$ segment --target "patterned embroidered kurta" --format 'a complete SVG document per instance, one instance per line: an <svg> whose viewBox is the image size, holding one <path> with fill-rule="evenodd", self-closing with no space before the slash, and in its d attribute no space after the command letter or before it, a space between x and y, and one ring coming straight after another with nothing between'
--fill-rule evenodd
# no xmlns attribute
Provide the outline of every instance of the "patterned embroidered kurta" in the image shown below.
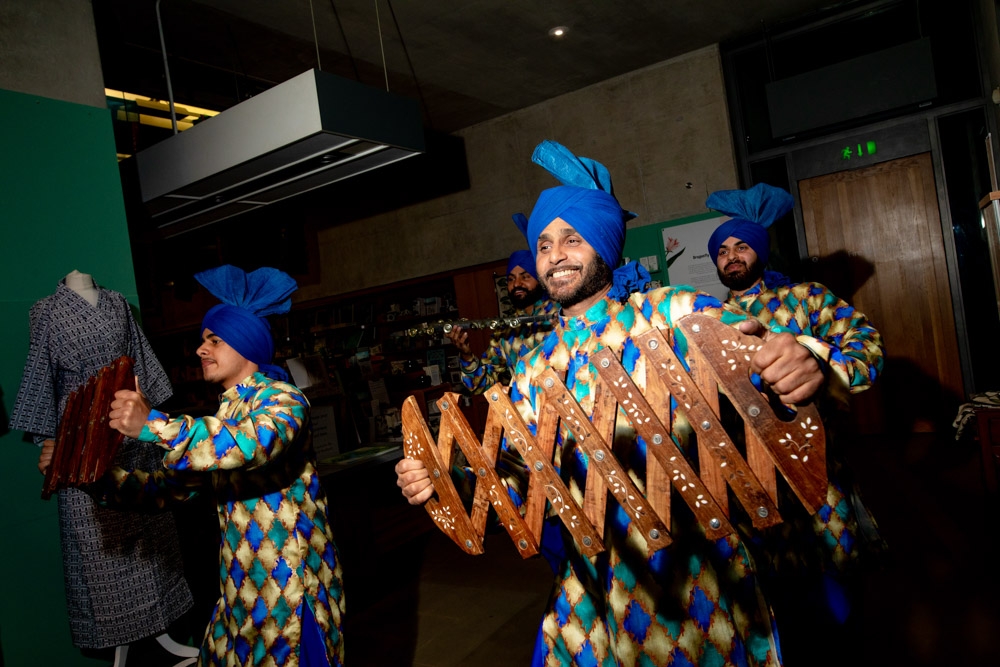
<svg viewBox="0 0 1000 667"><path fill-rule="evenodd" d="M102 508L78 488L59 490L57 500L68 612L73 644L80 648L96 649L125 644L160 633L194 603L185 581L174 519L170 513L151 514ZM95 307L61 281L56 292L33 305L29 313L30 335L29 353L8 427L32 434L37 442L56 436L59 419L69 394L105 366L121 355L132 356L142 389L154 405L168 399L172 391L168 380L122 294L101 288ZM159 449L126 438L115 462L130 466L155 465L162 458Z"/></svg>
<svg viewBox="0 0 1000 667"><path fill-rule="evenodd" d="M534 348L553 328L554 320L560 309L559 304L545 297L517 313L515 317L543 317L550 314L553 318L526 322L513 331L508 329L496 331L492 336L487 349L480 358L469 362L460 357L463 384L473 394L480 394L498 382L509 384L511 371L514 367L518 358Z"/></svg>
<svg viewBox="0 0 1000 667"><path fill-rule="evenodd" d="M820 600L814 604L830 607L833 617L843 622L850 608L846 592L840 590L832 597L825 591L844 573L852 570L861 556L857 511L870 526L871 539L879 540L873 520L850 487L834 440L831 436L828 440L828 467L829 483L826 504L813 516L808 516L800 504L793 502L782 503L785 521L758 536L756 540L763 549L761 568L771 577L781 575L771 585L795 586L798 599ZM800 335L798 339L828 363L828 393L839 403L848 393L857 393L868 389L883 371L884 353L881 336L864 315L819 283L792 283L780 273L766 272L763 280L739 296L729 294L726 302L746 311L767 326L777 323ZM790 501L792 493L784 488Z"/></svg>
<svg viewBox="0 0 1000 667"><path fill-rule="evenodd" d="M220 594L201 649L199 665L300 665L304 632L314 632L313 639L324 645L330 665L342 666L344 649L342 630L344 603L341 566L329 523L326 498L314 465L308 401L298 388L257 373L222 393L216 416L200 418L182 416L172 419L162 412L152 411L139 438L167 449L163 462L166 469L151 476L139 471L114 470L120 500L146 501L165 492L183 498L186 494L184 484L195 473L209 473L217 500L221 533Z"/></svg>
<svg viewBox="0 0 1000 667"><path fill-rule="evenodd" d="M869 324L865 316L819 283L800 283L771 288L760 280L756 285L739 296L729 295L727 301L752 315L764 324L778 323L796 334L802 334L798 339L827 363L831 371L832 391L857 393L870 387L882 370L884 350L879 332ZM817 344L816 339L824 341L826 345Z"/></svg>
<svg viewBox="0 0 1000 667"><path fill-rule="evenodd" d="M706 539L681 500L673 502L672 545L647 557L643 539L632 527L627 513L612 502L604 534L606 550L592 559L580 555L570 535L564 531L563 540L567 554L557 574L555 589L541 625L544 661L548 666L577 665L623 666L642 665L779 665L777 639L768 610L758 589L754 566L742 541L734 536L713 542ZM593 415L595 370L589 356L607 346L622 354L623 364L640 388L645 387L645 361L631 340L645 329L636 322L637 309L656 327L672 329L677 350L682 356L687 342L675 326L680 317L695 312L717 317L729 325L746 319L746 315L723 307L716 298L681 287L667 287L639 295L622 305L604 298L580 317L560 319L554 331L517 364L510 395L533 431L537 423L536 401L539 389L531 379L548 367L567 372L567 385L589 417ZM614 446L620 460L642 491L645 477L645 446L622 411L618 414ZM587 460L570 433L562 430L555 461L575 500L582 506ZM674 422L677 439L686 447L688 429L680 418Z"/></svg>

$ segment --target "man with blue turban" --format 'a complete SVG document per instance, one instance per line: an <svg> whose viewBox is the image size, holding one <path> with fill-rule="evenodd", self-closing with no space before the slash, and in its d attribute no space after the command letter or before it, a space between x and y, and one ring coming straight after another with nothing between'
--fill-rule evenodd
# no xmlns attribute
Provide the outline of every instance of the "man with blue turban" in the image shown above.
<svg viewBox="0 0 1000 667"><path fill-rule="evenodd" d="M673 517L673 544L648 556L644 538L633 528L628 513L616 504L609 512L604 530L605 551L592 558L582 555L569 532L562 533L563 550L550 603L540 625L533 665L580 665L780 665L780 655L767 604L760 596L754 565L743 542L736 535L710 542L690 515L678 510ZM540 281L561 307L560 319L550 334L517 363L509 395L532 431L537 428L542 387L532 381L548 367L565 374L566 384L589 418L593 418L597 372L589 359L605 346L614 349L639 389L645 389L646 361L632 340L651 326L668 330L679 354L684 355L683 337L676 324L685 314L698 313L714 317L747 333L758 333L760 325L709 295L684 287L666 287L644 292L649 276L636 262L620 267L626 221L634 216L623 209L613 194L609 172L599 162L577 157L558 143L542 142L532 158L565 184L542 192L528 220L528 236ZM784 402L807 400L824 382L818 363L789 333L771 335L751 363ZM583 504L589 459L563 424L558 432L554 464L577 502ZM647 447L623 413L619 413L613 444L625 473L643 490ZM406 459L396 466L399 485L411 504L424 503L435 491L424 464ZM676 441L686 448L690 431L685 421L666 414L663 422L673 424ZM512 476L504 479L516 501L518 481ZM517 456L512 446L505 453Z"/></svg>
<svg viewBox="0 0 1000 667"><path fill-rule="evenodd" d="M198 418L185 415L174 417L152 409L140 391L118 391L111 406L110 427L166 449L162 471L112 470L114 501L163 503L169 498L189 498L192 479L215 492L222 531L220 562L220 595L201 648L199 665L245 665L274 664L325 667L342 666L344 654L343 627L344 600L341 566L329 523L327 501L316 471L307 398L289 382L285 370L273 364L274 345L266 315L288 312L296 283L289 275L267 267L249 273L228 265L197 274L195 278L222 302L208 311L202 323L202 345L197 349L205 380L222 385L221 405L215 416Z"/></svg>
<svg viewBox="0 0 1000 667"><path fill-rule="evenodd" d="M552 329L552 322L558 311L558 304L549 299L537 279L534 258L528 250L518 250L511 254L508 262L506 278L508 295L515 310L513 317L520 321L517 327L496 329L492 335L486 350L480 357L475 356L468 342L468 333L463 327L457 326L445 335L457 346L463 385L474 395L480 394L498 382L509 384L510 374L518 358L533 348Z"/></svg>
<svg viewBox="0 0 1000 667"><path fill-rule="evenodd" d="M769 227L791 210L795 202L788 191L762 183L746 190L716 191L707 198L706 206L731 217L709 237L708 252L715 257L720 280L730 289L726 303L747 312L767 327L777 324L796 334L800 343L808 347L821 362L827 374L826 392L829 408L844 407L848 396L869 389L882 371L885 355L880 335L863 314L816 282L795 283L780 273L766 270L770 245ZM784 647L786 658L812 665L842 664L845 657L837 649L849 650L852 644L847 635L856 619L850 612L859 599L858 562L864 558L863 545L878 550L885 549L874 522L852 482L842 454L834 446L835 438L827 438L829 488L826 503L813 517L806 514L799 503L786 503L785 522L766 531L758 542L765 553L757 561L768 565L762 570L780 627L789 628ZM837 639L836 646L828 640L834 628Z"/></svg>
<svg viewBox="0 0 1000 667"><path fill-rule="evenodd" d="M715 258L720 279L730 290L726 301L751 314L765 325L776 323L803 337L800 342L809 346L833 373L831 391L841 395L867 390L881 372L883 364L883 348L880 334L868 322L864 315L818 283L794 283L781 273L764 270L769 257L770 241L768 227L793 209L793 197L785 190L765 184L759 184L747 190L714 191L707 199L706 206L732 217L717 228L708 241L708 253ZM815 339L823 340L824 344L815 344Z"/></svg>

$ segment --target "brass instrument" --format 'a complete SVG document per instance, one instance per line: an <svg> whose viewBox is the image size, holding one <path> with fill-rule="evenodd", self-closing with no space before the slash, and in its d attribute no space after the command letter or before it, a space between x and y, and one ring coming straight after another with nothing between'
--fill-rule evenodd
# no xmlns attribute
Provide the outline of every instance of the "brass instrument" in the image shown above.
<svg viewBox="0 0 1000 667"><path fill-rule="evenodd" d="M525 324L538 323L554 320L559 316L553 312L545 314L516 316L474 320L464 319L426 323L405 330L406 335L410 337L425 336L437 336L450 333L456 326L469 330L492 330L515 329Z"/></svg>

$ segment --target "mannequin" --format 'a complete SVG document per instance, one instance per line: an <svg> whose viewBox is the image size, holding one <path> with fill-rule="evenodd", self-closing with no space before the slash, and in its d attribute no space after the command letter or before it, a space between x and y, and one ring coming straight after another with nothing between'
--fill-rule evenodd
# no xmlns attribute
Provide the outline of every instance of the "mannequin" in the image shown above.
<svg viewBox="0 0 1000 667"><path fill-rule="evenodd" d="M66 275L65 282L66 286L79 295L92 306L96 308L100 294L99 290L92 276L75 269ZM155 637L156 642L166 651L174 655L189 658L178 663L174 667L180 667L190 665L196 662L195 658L198 654L198 648L182 645L174 641L166 632ZM128 654L129 645L118 645L115 650L114 667L125 667Z"/></svg>
<svg viewBox="0 0 1000 667"><path fill-rule="evenodd" d="M114 667L137 665L177 667L194 664L199 649L174 642L166 632L167 626L192 606L191 594L181 571L174 517L164 514L141 514L100 507L83 490L61 489L56 496L70 627L74 645L84 651L114 651ZM173 389L122 295L99 287L91 275L73 269L54 293L33 305L29 314L30 340L28 360L8 427L26 432L42 450L38 470L43 471L50 463L58 421L68 393L116 357L126 354L135 360L138 382L160 402L169 397ZM126 460L159 461L162 455L157 450L126 440L118 454Z"/></svg>
<svg viewBox="0 0 1000 667"><path fill-rule="evenodd" d="M66 276L66 286L78 294L88 302L92 306L96 307L99 296L99 291L91 275L82 273L75 269Z"/></svg>

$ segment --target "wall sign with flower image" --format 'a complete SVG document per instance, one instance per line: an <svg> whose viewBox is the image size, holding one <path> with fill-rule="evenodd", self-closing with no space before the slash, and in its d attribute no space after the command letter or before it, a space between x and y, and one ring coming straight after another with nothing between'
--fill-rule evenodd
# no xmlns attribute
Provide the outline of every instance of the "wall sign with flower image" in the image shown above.
<svg viewBox="0 0 1000 667"><path fill-rule="evenodd" d="M680 243L677 239L668 236L665 249L666 251L666 264L667 270L683 253L686 248L680 247Z"/></svg>

